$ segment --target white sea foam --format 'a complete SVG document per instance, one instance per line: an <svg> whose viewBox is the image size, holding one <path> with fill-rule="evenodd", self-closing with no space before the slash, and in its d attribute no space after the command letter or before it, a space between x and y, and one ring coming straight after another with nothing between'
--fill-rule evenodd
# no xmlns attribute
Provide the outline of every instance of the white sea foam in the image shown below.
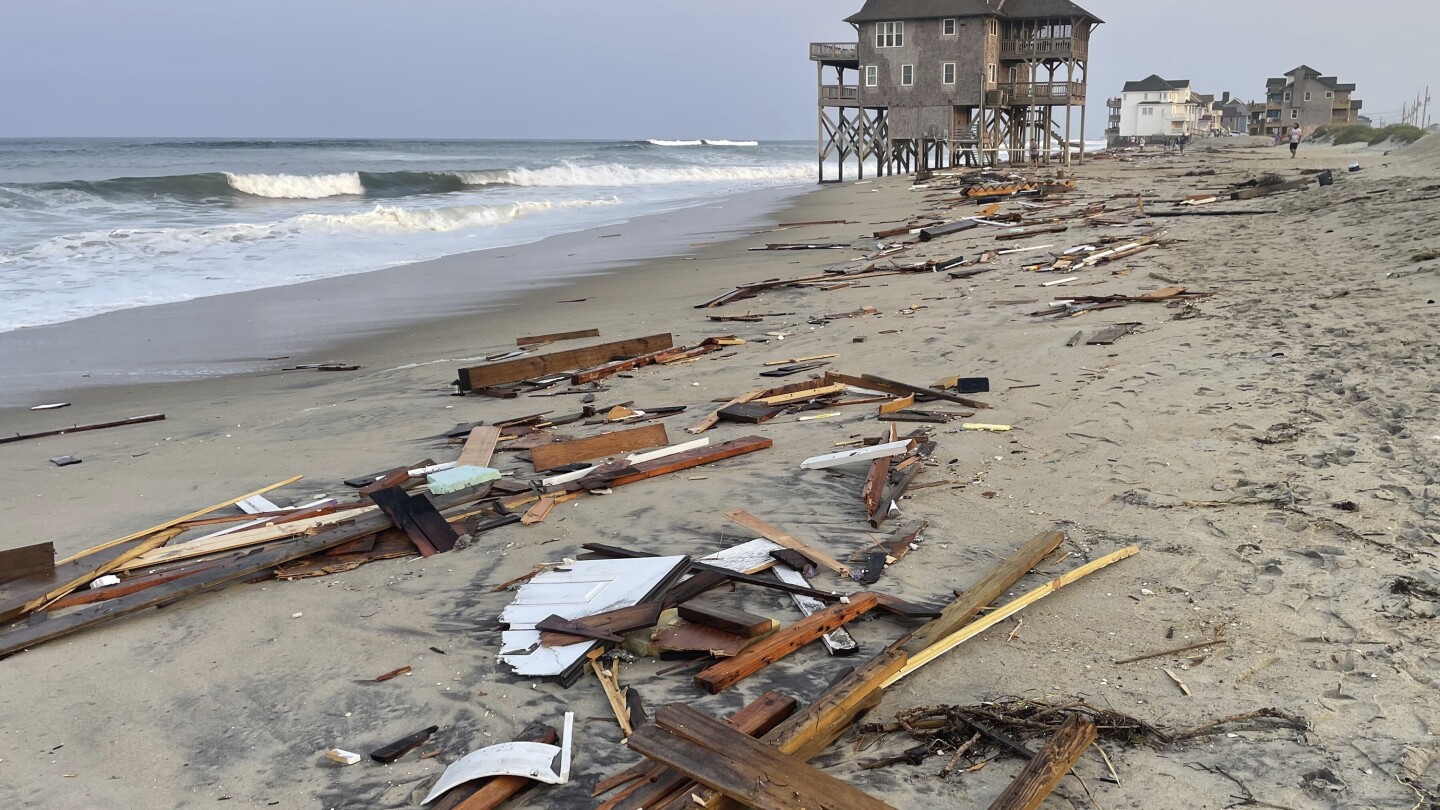
<svg viewBox="0 0 1440 810"><path fill-rule="evenodd" d="M652 145L666 147L676 147L699 146L703 145L705 141L699 140L676 140L654 139L648 139L647 142Z"/></svg>
<svg viewBox="0 0 1440 810"><path fill-rule="evenodd" d="M704 140L703 144L709 146L734 147L750 147L759 145L758 141L751 140L747 141L715 140Z"/></svg>
<svg viewBox="0 0 1440 810"><path fill-rule="evenodd" d="M364 188L358 171L342 173L310 175L268 174L240 174L226 173L228 184L239 192L259 197L297 199L317 199L336 196L364 194Z"/></svg>
<svg viewBox="0 0 1440 810"><path fill-rule="evenodd" d="M807 164L756 166L708 166L642 167L617 164L581 165L568 161L562 161L556 165L539 169L518 169L484 172L457 172L464 183L472 185L505 184L530 187L557 186L624 186L684 183L769 182L809 180L813 177L814 167Z"/></svg>
<svg viewBox="0 0 1440 810"><path fill-rule="evenodd" d="M348 229L364 231L435 232L450 232L476 227L492 226L508 223L528 214L556 209L590 206L619 204L619 200L596 200L536 201L497 205L479 205L426 208L409 208L382 204L367 212L344 214L306 214L280 224L300 229Z"/></svg>

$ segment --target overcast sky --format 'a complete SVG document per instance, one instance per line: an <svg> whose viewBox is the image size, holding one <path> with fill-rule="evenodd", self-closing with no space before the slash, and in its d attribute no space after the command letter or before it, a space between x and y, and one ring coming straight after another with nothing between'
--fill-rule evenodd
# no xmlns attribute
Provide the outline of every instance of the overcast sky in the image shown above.
<svg viewBox="0 0 1440 810"><path fill-rule="evenodd" d="M862 0L525 0L0 0L0 136L58 136L588 138L815 138L814 70L806 55L809 41L854 41L854 31L839 20L859 8ZM1440 99L1440 0L1202 0L1079 0L1105 21L1092 42L1090 137L1099 137L1104 126L1104 100L1125 81L1150 75L1192 79L1198 91L1261 97L1265 81L1303 63L1357 85L1367 115L1395 120L1402 105L1431 83ZM1432 120L1440 120L1440 104L1432 104Z"/></svg>

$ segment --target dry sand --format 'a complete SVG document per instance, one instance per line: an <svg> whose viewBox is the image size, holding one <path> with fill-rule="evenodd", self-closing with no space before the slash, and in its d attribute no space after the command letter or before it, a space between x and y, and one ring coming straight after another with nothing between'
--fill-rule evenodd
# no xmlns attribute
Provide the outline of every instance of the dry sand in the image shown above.
<svg viewBox="0 0 1440 810"><path fill-rule="evenodd" d="M1306 716L1311 731L1245 730L1167 749L1105 745L1120 784L1093 750L1070 778L1047 807L1158 808L1289 807L1414 808L1438 796L1435 740L1440 527L1430 495L1440 463L1436 358L1440 262L1411 258L1439 246L1440 166L1418 157L1306 145L1292 162L1285 150L1240 146L1132 161L1098 160L1074 170L1082 197L1175 199L1267 172L1364 164L1332 187L1236 204L1276 215L1166 220L1168 244L1054 290L1006 256L995 271L958 283L941 275L893 276L830 292L785 290L717 310L794 313L758 324L712 325L694 305L739 282L809 273L860 252L746 253L765 241L853 241L929 205L903 178L821 189L771 217L773 221L848 219L852 224L754 235L535 293L510 306L341 347L334 357L364 364L361 372L269 374L87 392L61 414L0 411L4 431L165 410L167 422L0 446L7 546L52 539L64 554L297 473L308 475L285 499L342 491L341 478L455 450L434 437L458 422L577 407L571 398L496 400L447 396L458 360L504 349L516 335L597 326L608 339L671 330L681 342L732 330L751 342L721 355L610 379L602 399L691 408L666 422L675 441L712 400L754 388L764 360L837 352L832 369L926 383L953 374L992 378L986 421L1017 426L1006 435L939 427L936 462L907 501L896 529L930 521L924 542L874 587L918 601L944 602L1029 537L1056 526L1068 531L1067 560L1052 559L1015 591L1134 542L1143 552L1042 602L891 688L872 720L924 703L968 704L1005 695L1083 699L1165 726L1184 727L1267 706ZM561 505L544 524L488 532L471 548L431 558L381 562L324 579L234 587L78 634L0 661L0 803L7 807L222 807L391 808L414 806L449 761L572 709L579 720L572 784L530 792L525 807L589 807L593 782L632 762L593 679L568 689L516 679L496 661L498 613L511 597L488 587L598 540L669 553L704 554L742 540L722 512L743 507L842 557L869 541L853 475L800 471L800 460L881 430L869 405L828 420L717 427L715 441L760 432L776 441L768 451ZM940 760L865 772L855 762L914 744L893 736L859 752L852 733L814 762L899 808L987 806L1021 766L1009 757L943 782ZM620 670L651 707L678 699L720 716L772 687L809 699L847 665L814 645L719 696L699 699L687 672L656 675L671 663L643 659ZM1169 281L1216 294L1189 306L1134 305L1059 321L1027 316L1058 294L1138 293ZM319 756L329 746L366 751L434 723L440 757L342 768ZM855 623L851 631L871 653L914 625L888 616ZM1144 326L1113 346L1065 347L1073 333L1127 320ZM917 248L914 257L974 255L994 241L974 231ZM1223 627L1229 644L1125 666L1114 660L1203 639ZM799 616L784 597L738 588L736 602L787 621ZM1073 229L1020 243L1064 248L1123 229ZM865 306L880 315L812 326L811 317ZM377 685L370 679L405 663L415 674ZM57 470L45 460L69 452L85 463ZM1194 694L1187 698L1161 668L1174 670Z"/></svg>

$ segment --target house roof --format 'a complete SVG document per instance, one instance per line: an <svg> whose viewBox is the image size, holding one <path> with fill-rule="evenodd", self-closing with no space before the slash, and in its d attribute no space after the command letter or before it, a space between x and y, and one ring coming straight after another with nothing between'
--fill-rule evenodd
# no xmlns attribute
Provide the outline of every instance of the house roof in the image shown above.
<svg viewBox="0 0 1440 810"><path fill-rule="evenodd" d="M1138 81L1126 82L1123 88L1123 92L1146 92L1182 90L1188 88L1190 84L1190 80L1166 80L1155 74L1153 74L1145 79Z"/></svg>
<svg viewBox="0 0 1440 810"><path fill-rule="evenodd" d="M866 0L861 10L844 20L850 23L960 17L995 16L1006 18L1085 17L1101 22L1099 18L1069 0Z"/></svg>

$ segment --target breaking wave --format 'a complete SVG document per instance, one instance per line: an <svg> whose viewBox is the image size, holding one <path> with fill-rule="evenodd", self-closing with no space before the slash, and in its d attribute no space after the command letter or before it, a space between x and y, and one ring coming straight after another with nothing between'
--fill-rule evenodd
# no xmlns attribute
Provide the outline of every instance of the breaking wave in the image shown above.
<svg viewBox="0 0 1440 810"><path fill-rule="evenodd" d="M813 168L807 164L796 164L761 166L697 166L639 167L619 164L583 165L563 161L557 165L539 169L512 169L496 172L463 172L459 175L471 185L500 184L529 187L558 186L622 186L685 183L701 183L805 180L813 176Z"/></svg>
<svg viewBox="0 0 1440 810"><path fill-rule="evenodd" d="M703 143L708 146L735 147L749 147L758 146L760 142L751 140L747 141L711 140L705 140Z"/></svg>
<svg viewBox="0 0 1440 810"><path fill-rule="evenodd" d="M229 186L239 192L259 197L293 199L319 199L328 197L364 194L365 190L359 171L343 173L312 175L266 174L241 174L225 173Z"/></svg>
<svg viewBox="0 0 1440 810"><path fill-rule="evenodd" d="M701 140L675 140L653 139L649 139L645 142L655 146L670 147L701 146L705 142Z"/></svg>

